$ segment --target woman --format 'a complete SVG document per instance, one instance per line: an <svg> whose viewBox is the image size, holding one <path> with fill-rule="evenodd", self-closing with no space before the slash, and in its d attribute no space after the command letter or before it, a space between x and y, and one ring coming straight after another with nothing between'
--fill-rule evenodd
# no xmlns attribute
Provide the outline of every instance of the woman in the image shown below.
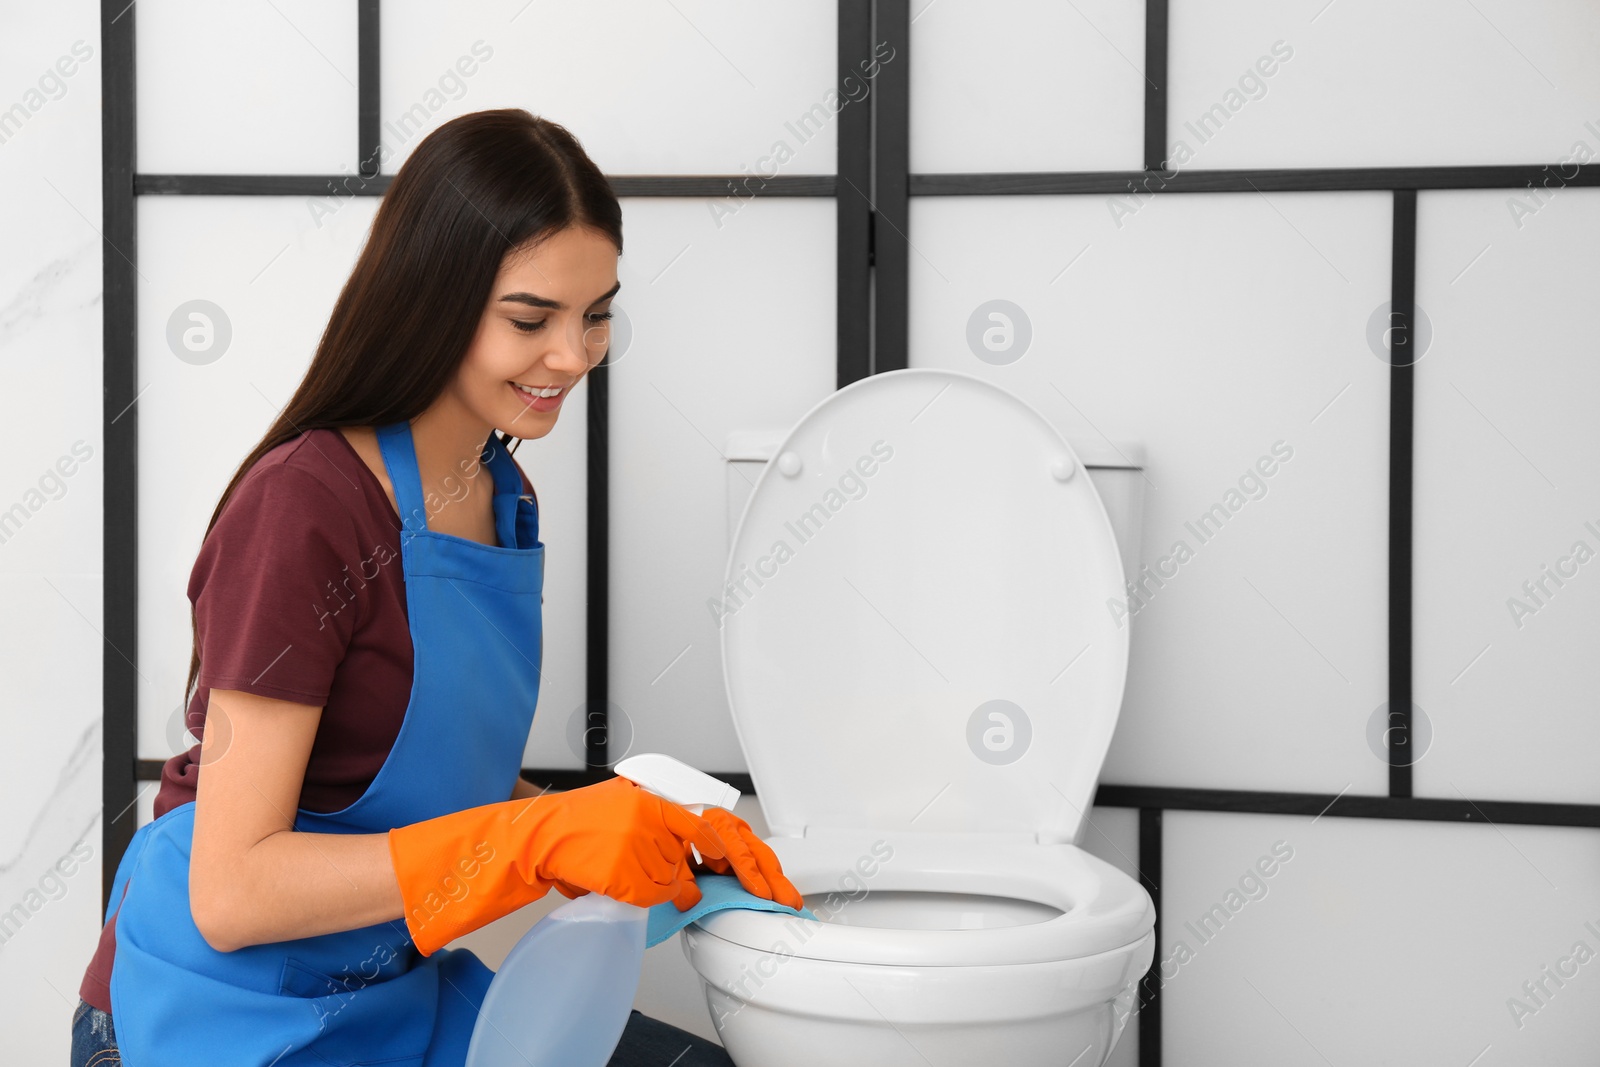
<svg viewBox="0 0 1600 1067"><path fill-rule="evenodd" d="M505 444L549 433L571 388L604 357L622 239L620 205L601 173L566 129L517 109L464 115L427 136L396 174L299 390L233 477L214 513L190 580L195 642L188 678L188 724L202 743L166 762L153 820L136 833L114 879L100 948L86 973L74 1022L73 1063L262 1065L461 1064L492 972L469 951L444 945L556 889L569 897L596 891L639 905L696 903L695 868L735 873L748 891L798 907L800 899L770 850L736 816L713 809L700 818L621 779L547 796L517 775L539 688L543 559L536 498ZM634 1013L612 1063L729 1064L721 1048Z"/></svg>

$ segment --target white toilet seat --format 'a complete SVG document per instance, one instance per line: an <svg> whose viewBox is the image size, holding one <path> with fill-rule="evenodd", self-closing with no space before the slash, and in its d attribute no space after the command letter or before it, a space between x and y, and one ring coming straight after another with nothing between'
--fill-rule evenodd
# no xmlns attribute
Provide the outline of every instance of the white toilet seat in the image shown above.
<svg viewBox="0 0 1600 1067"><path fill-rule="evenodd" d="M980 835L885 835L862 830L812 838L769 838L785 872L815 910L832 914L833 921L816 922L770 912L732 909L705 916L696 925L715 937L766 953L782 942L793 956L834 962L887 966L991 966L1064 961L1119 949L1139 942L1154 926L1155 912L1148 895L1132 877L1077 846ZM850 925L852 904L869 902L874 894L901 892L992 897L1060 909L1054 917L991 928L947 929ZM984 904L975 901L971 910L981 913Z"/></svg>
<svg viewBox="0 0 1600 1067"><path fill-rule="evenodd" d="M1126 680L1130 633L1106 606L1125 592L1120 550L1104 504L1069 444L1039 412L994 383L948 370L906 369L871 376L831 394L795 424L751 491L731 548L719 616L724 673L732 719L771 830L776 836L805 837L821 828L870 827L882 832L1021 835L1052 842L1076 842L1115 728Z"/></svg>

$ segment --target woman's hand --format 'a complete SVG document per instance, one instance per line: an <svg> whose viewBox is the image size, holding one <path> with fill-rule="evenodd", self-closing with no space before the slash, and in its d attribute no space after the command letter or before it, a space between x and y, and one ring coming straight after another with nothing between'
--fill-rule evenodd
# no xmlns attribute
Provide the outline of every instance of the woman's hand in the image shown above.
<svg viewBox="0 0 1600 1067"><path fill-rule="evenodd" d="M531 799L553 793L559 793L561 790L554 790L549 786L538 786L518 776L509 800ZM588 894L589 890L555 878L552 886L569 900Z"/></svg>
<svg viewBox="0 0 1600 1067"><path fill-rule="evenodd" d="M703 858L700 863L689 862L691 870L707 870L721 874L734 873L748 892L797 908L802 906L800 895L782 873L779 862L769 846L760 840L746 822L724 809L710 808L702 815L714 828L725 845L738 853L737 865L724 857ZM512 793L511 800L526 799L557 791L535 785L519 777ZM557 880L553 887L569 899L589 893L587 889Z"/></svg>
<svg viewBox="0 0 1600 1067"><path fill-rule="evenodd" d="M772 849L758 837L746 822L725 809L708 806L701 817L711 825L724 846L725 857L704 855L699 864L690 863L693 869L704 869L720 874L735 873L744 889L753 894L798 910L804 906L800 894L782 872L780 863Z"/></svg>
<svg viewBox="0 0 1600 1067"><path fill-rule="evenodd" d="M691 846L707 856L723 858L722 842L710 822L620 776L600 783L528 799L485 804L390 829L387 840L408 928L420 953L427 956L455 939L544 896L552 887L570 897L594 892L646 909L669 900L682 912L701 900L688 859Z"/></svg>

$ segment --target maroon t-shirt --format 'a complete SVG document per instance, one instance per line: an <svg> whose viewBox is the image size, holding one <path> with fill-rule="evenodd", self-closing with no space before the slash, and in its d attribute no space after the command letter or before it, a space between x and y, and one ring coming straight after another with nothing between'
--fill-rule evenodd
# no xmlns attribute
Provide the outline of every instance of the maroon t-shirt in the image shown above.
<svg viewBox="0 0 1600 1067"><path fill-rule="evenodd" d="M358 800L376 776L397 737L411 696L413 660L399 542L401 520L374 474L337 429L314 429L270 449L243 477L203 543L191 573L187 594L194 607L200 662L196 691L185 715L188 729L202 740L210 689L236 690L323 708L304 777L298 806L312 812L335 812ZM201 745L166 760L153 810L156 817L196 797ZM111 1012L108 983L115 951L114 913L80 985L80 996L92 1006ZM475 469L472 488L493 491L493 475L486 464ZM534 493L524 472L524 493Z"/></svg>

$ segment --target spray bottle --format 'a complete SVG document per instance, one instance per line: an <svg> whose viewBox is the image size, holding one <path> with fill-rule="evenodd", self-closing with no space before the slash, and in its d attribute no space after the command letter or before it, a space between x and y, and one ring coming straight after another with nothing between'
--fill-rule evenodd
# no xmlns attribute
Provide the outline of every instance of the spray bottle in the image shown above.
<svg viewBox="0 0 1600 1067"><path fill-rule="evenodd" d="M635 998L646 941L648 909L590 892L555 909L533 926L511 949L488 988L470 1042L465 1067L605 1067L619 1042ZM735 788L662 753L636 755L617 763L614 773L699 815L707 805L731 809L741 793Z"/></svg>

